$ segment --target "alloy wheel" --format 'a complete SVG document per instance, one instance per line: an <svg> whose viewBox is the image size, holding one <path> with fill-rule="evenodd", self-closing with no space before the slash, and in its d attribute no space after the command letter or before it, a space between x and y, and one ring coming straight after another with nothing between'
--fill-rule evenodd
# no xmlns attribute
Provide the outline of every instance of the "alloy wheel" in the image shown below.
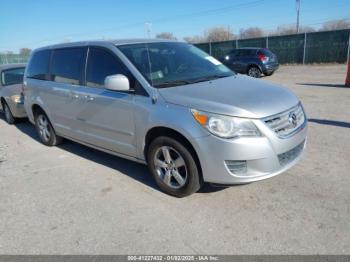
<svg viewBox="0 0 350 262"><path fill-rule="evenodd" d="M156 170L157 174L164 183L166 185L171 188L176 189L183 187L186 183L188 178L188 174L186 164L183 157L173 148L169 146L162 146L158 148L154 156L154 163Z"/></svg>
<svg viewBox="0 0 350 262"><path fill-rule="evenodd" d="M46 117L47 116L40 114L42 115L39 115L37 120L38 126L39 131L40 135L45 142L48 142L50 139L51 135L49 127L49 123Z"/></svg>
<svg viewBox="0 0 350 262"><path fill-rule="evenodd" d="M259 69L256 67L251 67L248 72L248 75L255 78L258 78L260 75L261 74Z"/></svg>

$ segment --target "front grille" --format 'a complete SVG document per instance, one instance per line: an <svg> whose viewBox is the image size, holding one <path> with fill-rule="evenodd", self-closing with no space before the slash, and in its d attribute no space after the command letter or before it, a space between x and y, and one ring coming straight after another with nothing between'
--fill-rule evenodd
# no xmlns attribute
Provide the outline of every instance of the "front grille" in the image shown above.
<svg viewBox="0 0 350 262"><path fill-rule="evenodd" d="M297 106L285 112L263 119L263 120L267 126L269 126L280 138L286 137L293 133L303 125L305 121L305 115L302 107L299 103Z"/></svg>
<svg viewBox="0 0 350 262"><path fill-rule="evenodd" d="M279 162L281 166L285 166L287 165L296 159L301 153L304 147L305 141L302 142L302 143L290 150L284 153L278 155Z"/></svg>

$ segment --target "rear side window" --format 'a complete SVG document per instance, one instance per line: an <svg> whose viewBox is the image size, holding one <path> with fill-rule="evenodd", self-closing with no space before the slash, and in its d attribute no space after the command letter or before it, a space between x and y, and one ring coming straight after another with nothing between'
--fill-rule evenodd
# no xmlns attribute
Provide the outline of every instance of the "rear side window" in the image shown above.
<svg viewBox="0 0 350 262"><path fill-rule="evenodd" d="M49 69L50 50L41 50L43 51L38 51L34 53L29 63L27 71L27 77L30 78L42 80L47 80L48 71Z"/></svg>
<svg viewBox="0 0 350 262"><path fill-rule="evenodd" d="M250 50L249 56L256 56L257 54L257 50L255 49L251 49L253 50Z"/></svg>
<svg viewBox="0 0 350 262"><path fill-rule="evenodd" d="M2 86L4 86L18 84L22 83L23 79L24 71L24 67L22 68L17 68L9 69L2 71L1 76L1 82Z"/></svg>
<svg viewBox="0 0 350 262"><path fill-rule="evenodd" d="M238 54L238 50L232 50L229 55L233 57L236 57Z"/></svg>
<svg viewBox="0 0 350 262"><path fill-rule="evenodd" d="M243 57L247 57L256 55L256 50L254 49L241 49L240 52L240 56Z"/></svg>
<svg viewBox="0 0 350 262"><path fill-rule="evenodd" d="M82 83L82 71L84 63L85 51L83 48L70 48L68 49L59 49L53 51L51 67L51 80L56 82L70 84L78 85Z"/></svg>
<svg viewBox="0 0 350 262"><path fill-rule="evenodd" d="M99 48L90 48L89 50L87 66L86 77L86 85L90 87L94 87L103 88L104 86L104 81L107 76L118 74L122 74L128 77L128 73L117 57L116 57L107 51ZM129 79L130 81L130 76Z"/></svg>

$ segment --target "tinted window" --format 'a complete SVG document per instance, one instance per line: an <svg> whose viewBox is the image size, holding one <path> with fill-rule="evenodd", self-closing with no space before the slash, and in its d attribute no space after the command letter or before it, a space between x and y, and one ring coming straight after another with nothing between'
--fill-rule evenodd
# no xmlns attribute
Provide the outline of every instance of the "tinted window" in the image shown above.
<svg viewBox="0 0 350 262"><path fill-rule="evenodd" d="M61 49L53 51L51 69L51 80L57 82L69 84L79 85L81 83L82 75L82 70L84 63L84 48L70 48L68 49Z"/></svg>
<svg viewBox="0 0 350 262"><path fill-rule="evenodd" d="M237 56L238 52L238 50L232 50L229 55L233 57Z"/></svg>
<svg viewBox="0 0 350 262"><path fill-rule="evenodd" d="M240 52L240 56L242 57L253 56L256 54L256 50L254 49L242 49L238 52Z"/></svg>
<svg viewBox="0 0 350 262"><path fill-rule="evenodd" d="M50 50L41 50L43 51L38 51L34 53L29 63L27 73L27 77L30 78L38 79L42 80L46 80L46 76L48 75L48 69L50 54Z"/></svg>
<svg viewBox="0 0 350 262"><path fill-rule="evenodd" d="M22 83L23 80L24 68L13 68L15 69L10 69L2 71L1 76L1 82L3 86L9 85L18 84Z"/></svg>
<svg viewBox="0 0 350 262"><path fill-rule="evenodd" d="M90 48L89 50L87 67L86 78L86 85L92 87L104 87L104 81L106 77L111 75L118 74L122 74L128 76L127 72L117 57L110 53L102 49L96 48Z"/></svg>

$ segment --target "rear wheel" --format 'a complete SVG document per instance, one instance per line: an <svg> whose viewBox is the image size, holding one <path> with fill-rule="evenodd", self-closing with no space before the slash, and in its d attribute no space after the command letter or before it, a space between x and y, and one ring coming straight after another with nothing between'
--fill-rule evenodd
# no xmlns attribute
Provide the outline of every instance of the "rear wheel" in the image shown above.
<svg viewBox="0 0 350 262"><path fill-rule="evenodd" d="M259 78L261 77L261 73L260 69L256 66L253 66L249 67L248 71L248 75L255 78Z"/></svg>
<svg viewBox="0 0 350 262"><path fill-rule="evenodd" d="M35 120L35 125L39 136L42 143L48 146L53 146L57 145L62 142L62 138L58 136L57 136L48 118L45 113L40 110L40 111L36 113Z"/></svg>
<svg viewBox="0 0 350 262"><path fill-rule="evenodd" d="M11 125L15 123L16 119L14 118L10 109L7 103L5 102L3 102L3 106L5 118L6 122Z"/></svg>
<svg viewBox="0 0 350 262"><path fill-rule="evenodd" d="M179 197L184 197L198 191L202 185L200 177L199 170L192 154L187 148L175 139L168 137L158 137L150 144L147 156L148 164L150 170L158 186L166 193Z"/></svg>

